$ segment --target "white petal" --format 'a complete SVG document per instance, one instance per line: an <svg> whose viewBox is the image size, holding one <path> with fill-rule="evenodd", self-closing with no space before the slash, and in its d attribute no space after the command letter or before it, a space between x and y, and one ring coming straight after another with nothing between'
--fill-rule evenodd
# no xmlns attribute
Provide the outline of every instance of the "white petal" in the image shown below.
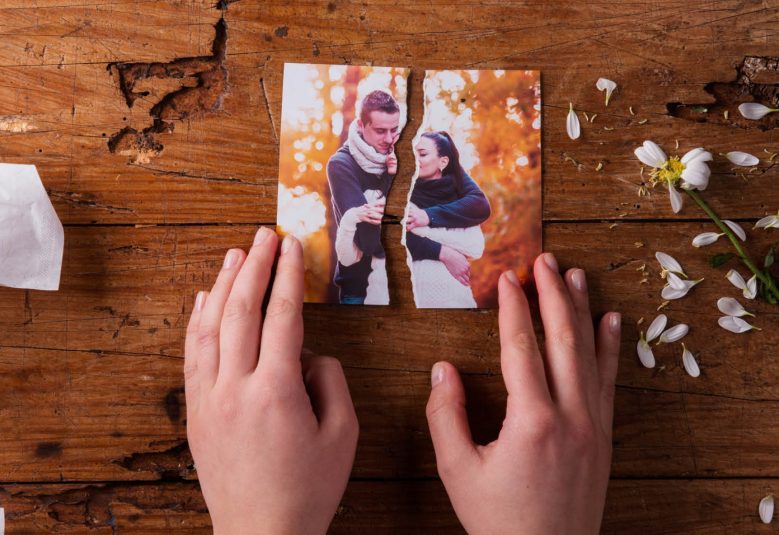
<svg viewBox="0 0 779 535"><path fill-rule="evenodd" d="M687 295L689 291L690 287L686 286L682 288L675 288L669 285L663 287L661 293L661 297L665 300L669 301L679 299Z"/></svg>
<svg viewBox="0 0 779 535"><path fill-rule="evenodd" d="M739 317L747 315L753 315L745 310L741 304L734 298L730 297L723 297L717 300L718 309L724 314L731 316L735 316Z"/></svg>
<svg viewBox="0 0 779 535"><path fill-rule="evenodd" d="M773 495L768 495L761 500L759 504L759 515L761 520L764 524L768 524L772 522L774 511L774 499Z"/></svg>
<svg viewBox="0 0 779 535"><path fill-rule="evenodd" d="M702 191L706 189L708 185L711 172L710 168L704 163L700 163L696 161L688 165L681 173L682 182L682 188L687 189L697 189Z"/></svg>
<svg viewBox="0 0 779 535"><path fill-rule="evenodd" d="M667 156L657 144L649 140L645 140L642 147L635 149L634 153L639 160L646 165L655 168L661 168L667 160Z"/></svg>
<svg viewBox="0 0 779 535"><path fill-rule="evenodd" d="M737 107L742 116L748 119L757 120L761 119L769 113L777 111L776 109L770 108L758 103L743 103Z"/></svg>
<svg viewBox="0 0 779 535"><path fill-rule="evenodd" d="M745 152L737 151L728 152L725 156L732 164L739 166L745 166L750 167L755 166L759 164L759 159L753 155Z"/></svg>
<svg viewBox="0 0 779 535"><path fill-rule="evenodd" d="M689 326L686 324L678 324L668 329L662 333L657 343L669 343L677 341L684 337L689 331Z"/></svg>
<svg viewBox="0 0 779 535"><path fill-rule="evenodd" d="M770 215L772 216L767 216L757 221L754 228L779 228L779 217L775 215Z"/></svg>
<svg viewBox="0 0 779 535"><path fill-rule="evenodd" d="M673 288L679 290L686 289L689 287L685 283L679 276L672 272L667 274L667 282L669 286Z"/></svg>
<svg viewBox="0 0 779 535"><path fill-rule="evenodd" d="M747 288L743 290L743 296L747 299L755 299L757 292L757 276L753 275L746 283Z"/></svg>
<svg viewBox="0 0 779 535"><path fill-rule="evenodd" d="M707 162L712 160L713 158L712 154L701 147L699 147L687 152L681 159L681 163L687 166L695 162L702 163Z"/></svg>
<svg viewBox="0 0 779 535"><path fill-rule="evenodd" d="M606 91L605 104L607 107L612 93L616 88L617 84L611 80L604 78L599 78L596 83L596 88L601 91Z"/></svg>
<svg viewBox="0 0 779 535"><path fill-rule="evenodd" d="M678 261L669 255L663 252L659 251L655 253L655 256L662 268L670 272L676 273L686 277L686 275Z"/></svg>
<svg viewBox="0 0 779 535"><path fill-rule="evenodd" d="M734 286L743 291L747 289L746 283L742 276L736 271L734 269L730 269L726 275L726 277Z"/></svg>
<svg viewBox="0 0 779 535"><path fill-rule="evenodd" d="M580 135L580 122L578 117L575 111L574 111L571 102L566 124L568 136L573 140L579 139Z"/></svg>
<svg viewBox="0 0 779 535"><path fill-rule="evenodd" d="M746 236L745 232L741 226L734 222L730 220L722 220L742 241L746 241Z"/></svg>
<svg viewBox="0 0 779 535"><path fill-rule="evenodd" d="M741 318L733 316L726 316L718 318L718 324L723 328L731 332L736 333L741 333L746 332L753 329L753 326L752 326Z"/></svg>
<svg viewBox="0 0 779 535"><path fill-rule="evenodd" d="M721 233L710 232L706 232L696 235L692 241L692 245L695 247L700 247L704 246L709 245L717 241L723 234Z"/></svg>
<svg viewBox="0 0 779 535"><path fill-rule="evenodd" d="M684 348L682 357L683 359L683 364L685 369L690 376L696 378L700 376L700 370L697 362L693 354L687 348L683 346Z"/></svg>
<svg viewBox="0 0 779 535"><path fill-rule="evenodd" d="M645 340L639 340L637 347L637 353L639 357L641 363L644 367L649 368L655 368L655 358L653 354L652 350L648 344Z"/></svg>
<svg viewBox="0 0 779 535"><path fill-rule="evenodd" d="M683 200L681 194L673 186L669 185L668 187L670 198L671 206L674 213L680 212L683 206Z"/></svg>
<svg viewBox="0 0 779 535"><path fill-rule="evenodd" d="M656 338L663 332L667 323L667 316L664 314L660 314L654 319L648 328L647 333L646 341L649 342L653 341Z"/></svg>

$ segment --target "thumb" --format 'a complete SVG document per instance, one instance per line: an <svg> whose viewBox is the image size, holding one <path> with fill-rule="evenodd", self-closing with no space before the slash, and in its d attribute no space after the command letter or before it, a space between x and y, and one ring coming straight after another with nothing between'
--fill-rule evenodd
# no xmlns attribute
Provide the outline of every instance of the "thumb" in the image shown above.
<svg viewBox="0 0 779 535"><path fill-rule="evenodd" d="M444 474L460 471L464 467L463 463L468 462L478 455L470 432L465 406L465 395L462 383L455 367L449 363L441 361L434 365L431 374L432 389L426 408L428 423L435 451L439 474L444 478Z"/></svg>

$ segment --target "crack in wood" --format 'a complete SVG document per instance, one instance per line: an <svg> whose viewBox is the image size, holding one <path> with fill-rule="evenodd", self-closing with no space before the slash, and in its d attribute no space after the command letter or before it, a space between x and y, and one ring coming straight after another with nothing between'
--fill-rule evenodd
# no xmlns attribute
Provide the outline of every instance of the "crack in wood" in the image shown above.
<svg viewBox="0 0 779 535"><path fill-rule="evenodd" d="M148 111L153 121L151 125L139 131L132 127L126 126L111 136L108 142L109 152L130 156L130 163L148 163L165 149L157 138L157 134L172 133L175 129L175 121L201 117L206 114L219 111L228 90L228 71L225 65L227 36L227 25L223 15L215 25L215 35L210 56L179 58L169 62L135 63L111 63L108 67L109 72L118 79L119 88L124 97L128 107L132 108L137 99L147 97L150 92L136 89L136 84L141 81L155 78L181 80L181 87L165 95ZM216 6L224 11L229 3L223 1ZM190 86L193 78L196 85Z"/></svg>
<svg viewBox="0 0 779 535"><path fill-rule="evenodd" d="M769 114L759 120L752 120L744 118L737 109L741 103L756 102L772 108L779 108L779 57L746 56L736 68L736 78L728 82L710 82L704 86L704 90L714 97L714 102L689 104L677 102L667 103L666 108L669 114L674 117L695 122L735 126L743 128L757 128L764 131L779 127L779 114Z"/></svg>
<svg viewBox="0 0 779 535"><path fill-rule="evenodd" d="M164 481L177 481L195 478L194 461L189 449L187 440L183 440L168 448L160 451L134 453L111 462L131 472L150 472L156 474L157 478ZM155 442L148 444L150 448L168 444L169 442Z"/></svg>

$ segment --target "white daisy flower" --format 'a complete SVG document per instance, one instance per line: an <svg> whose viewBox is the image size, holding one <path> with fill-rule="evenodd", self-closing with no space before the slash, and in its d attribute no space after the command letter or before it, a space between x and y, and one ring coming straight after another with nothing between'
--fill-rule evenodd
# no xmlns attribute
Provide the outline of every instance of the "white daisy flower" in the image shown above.
<svg viewBox="0 0 779 535"><path fill-rule="evenodd" d="M732 164L739 166L751 167L759 164L759 159L755 156L749 153L738 151L728 152L725 156Z"/></svg>
<svg viewBox="0 0 779 535"><path fill-rule="evenodd" d="M759 516L761 520L764 524L771 524L773 517L775 504L773 495L768 495L761 499L759 506Z"/></svg>
<svg viewBox="0 0 779 535"><path fill-rule="evenodd" d="M569 103L569 112L567 116L566 126L568 135L570 139L575 140L580 137L580 122L578 117L575 111L574 111L572 103Z"/></svg>
<svg viewBox="0 0 779 535"><path fill-rule="evenodd" d="M745 232L742 227L738 224L730 220L722 220L722 222L726 224L742 241L746 241L746 236Z"/></svg>
<svg viewBox="0 0 779 535"><path fill-rule="evenodd" d="M617 85L614 81L604 78L599 78L596 83L596 88L600 91L606 91L605 101L605 105L608 106L612 93L616 89Z"/></svg>
<svg viewBox="0 0 779 535"><path fill-rule="evenodd" d="M747 332L754 329L759 331L759 329L753 326L741 318L734 316L726 316L718 318L718 324L723 328L729 331L737 334Z"/></svg>
<svg viewBox="0 0 779 535"><path fill-rule="evenodd" d="M667 316L663 314L659 314L652 322L647 330L646 338L642 330L637 346L637 353L642 364L647 368L653 368L655 365L655 358L649 343L662 334L667 322Z"/></svg>
<svg viewBox="0 0 779 535"><path fill-rule="evenodd" d="M724 233L707 232L696 235L692 241L692 245L698 248L704 246L709 245L717 241Z"/></svg>
<svg viewBox="0 0 779 535"><path fill-rule="evenodd" d="M726 275L726 278L736 287L742 291L744 298L749 299L754 299L757 294L757 278L755 274L746 282L739 273L733 269L730 269Z"/></svg>
<svg viewBox="0 0 779 535"><path fill-rule="evenodd" d="M682 359L684 368L691 377L696 378L700 376L700 369L698 364L693 354L686 347L682 342L683 352Z"/></svg>
<svg viewBox="0 0 779 535"><path fill-rule="evenodd" d="M717 300L718 309L724 314L731 316L735 316L739 317L748 315L749 316L753 316L755 315L745 310L741 304L735 299L731 297L723 297Z"/></svg>
<svg viewBox="0 0 779 535"><path fill-rule="evenodd" d="M668 158L661 148L654 142L646 140L641 147L636 148L634 153L641 162L653 169L650 175L652 184L662 183L668 188L672 210L677 213L682 209L683 203L681 194L676 190L676 186L689 190L705 190L708 185L711 172L707 164L712 158L711 153L702 148L693 149L680 158L676 156Z"/></svg>
<svg viewBox="0 0 779 535"><path fill-rule="evenodd" d="M753 120L761 120L765 115L779 111L779 109L771 108L758 103L743 103L737 108L743 117Z"/></svg>

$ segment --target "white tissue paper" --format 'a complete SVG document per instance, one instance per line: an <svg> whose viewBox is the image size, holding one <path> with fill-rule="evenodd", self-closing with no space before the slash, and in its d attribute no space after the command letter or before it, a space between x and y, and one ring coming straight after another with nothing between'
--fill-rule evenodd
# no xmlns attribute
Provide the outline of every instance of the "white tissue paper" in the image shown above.
<svg viewBox="0 0 779 535"><path fill-rule="evenodd" d="M0 164L0 285L18 288L49 290L57 290L59 286L64 240L63 228L44 188L34 165Z"/></svg>

